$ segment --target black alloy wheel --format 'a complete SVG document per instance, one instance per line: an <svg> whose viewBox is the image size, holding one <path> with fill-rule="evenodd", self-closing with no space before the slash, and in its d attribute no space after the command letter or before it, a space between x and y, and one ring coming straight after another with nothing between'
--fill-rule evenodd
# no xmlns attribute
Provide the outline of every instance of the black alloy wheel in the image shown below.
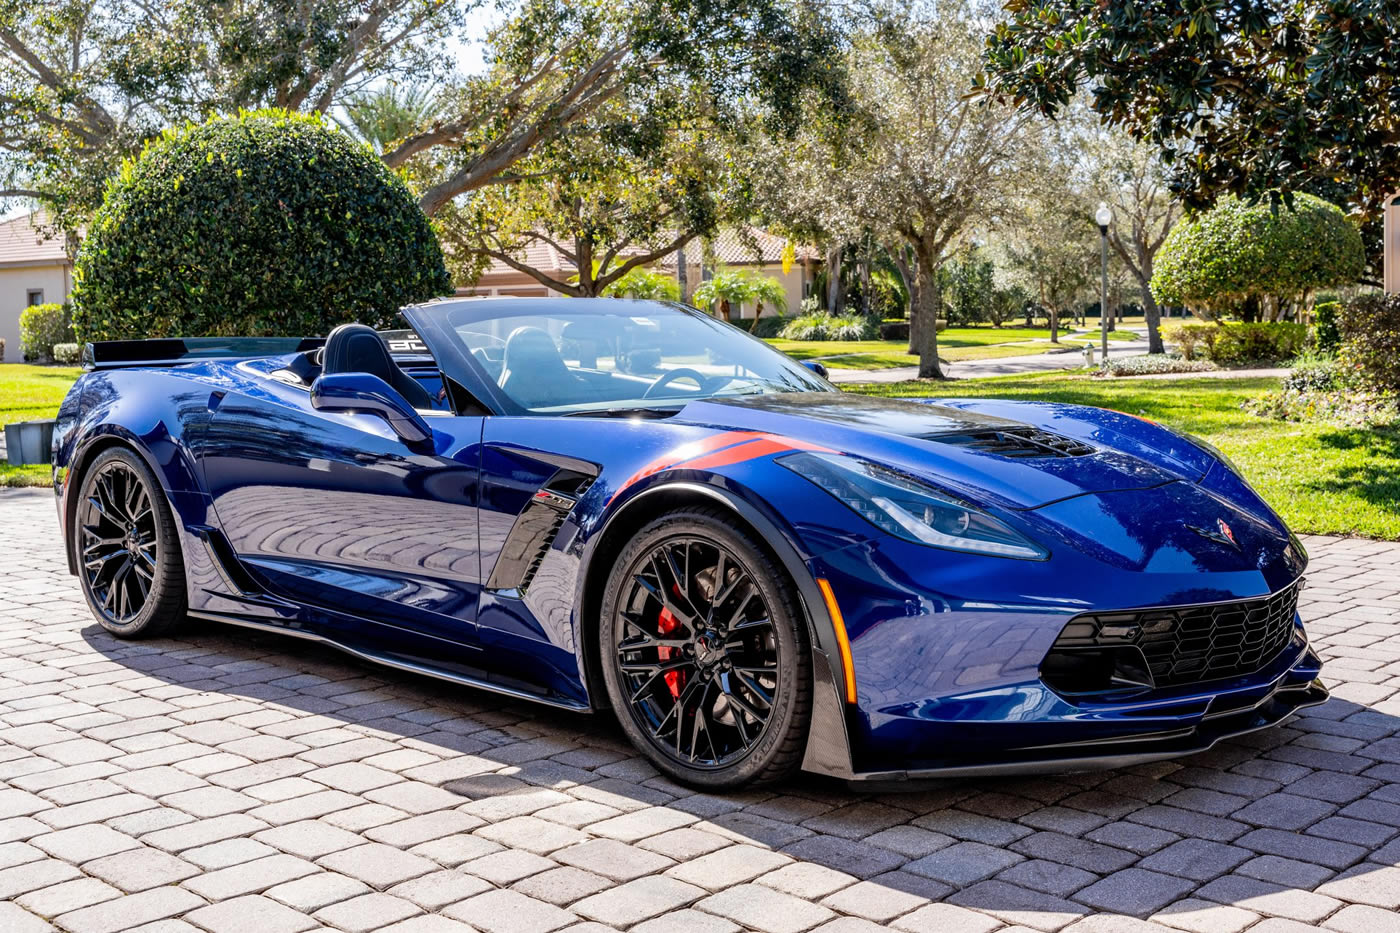
<svg viewBox="0 0 1400 933"><path fill-rule="evenodd" d="M164 633L184 618L186 607L183 566L170 510L149 469L133 452L115 447L99 455L83 477L72 530L83 591L96 618L107 630L124 637L140 637Z"/></svg>
<svg viewBox="0 0 1400 933"><path fill-rule="evenodd" d="M640 532L615 566L605 604L605 662L610 696L628 735L662 770L684 782L715 788L775 780L791 772L800 756L810 708L810 671L805 628L778 568L724 513L699 508L654 522Z"/></svg>

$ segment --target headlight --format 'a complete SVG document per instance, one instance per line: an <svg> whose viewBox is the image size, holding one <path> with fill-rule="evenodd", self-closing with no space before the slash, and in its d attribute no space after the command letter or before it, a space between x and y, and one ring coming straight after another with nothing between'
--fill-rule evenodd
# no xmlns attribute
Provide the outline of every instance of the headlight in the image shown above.
<svg viewBox="0 0 1400 933"><path fill-rule="evenodd" d="M1023 559L1044 560L1049 553L997 519L928 486L871 463L847 456L808 452L781 457L776 462L815 483L883 531L912 542L954 550Z"/></svg>

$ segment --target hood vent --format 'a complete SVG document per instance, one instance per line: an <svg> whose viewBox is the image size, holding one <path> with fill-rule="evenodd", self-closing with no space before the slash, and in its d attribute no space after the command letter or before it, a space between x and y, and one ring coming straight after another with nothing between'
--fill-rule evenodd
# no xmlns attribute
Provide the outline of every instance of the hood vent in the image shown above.
<svg viewBox="0 0 1400 933"><path fill-rule="evenodd" d="M1031 427L1017 427L1004 429L952 434L940 434L926 435L924 439L1015 459L1054 458L1085 456L1096 452L1096 448L1079 441Z"/></svg>

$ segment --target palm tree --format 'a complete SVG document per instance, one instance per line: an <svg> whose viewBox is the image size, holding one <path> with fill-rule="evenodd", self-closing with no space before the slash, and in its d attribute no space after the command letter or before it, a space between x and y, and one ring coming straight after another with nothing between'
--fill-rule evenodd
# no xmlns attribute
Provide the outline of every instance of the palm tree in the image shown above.
<svg viewBox="0 0 1400 933"><path fill-rule="evenodd" d="M745 273L749 286L749 294L756 302L755 318L761 317L765 304L769 304L776 308L779 314L785 313L787 308L786 301L786 291L781 282L775 278L755 273Z"/></svg>
<svg viewBox="0 0 1400 933"><path fill-rule="evenodd" d="M393 144L430 125L439 114L441 107L434 88L430 86L401 86L390 84L357 96L345 106L345 117L342 126L381 155L390 149Z"/></svg>
<svg viewBox="0 0 1400 933"><path fill-rule="evenodd" d="M727 322L731 322L731 306L734 302L740 305L751 296L751 276L729 271L720 271L697 287L692 296L692 301L695 306L713 314L717 308L722 319Z"/></svg>
<svg viewBox="0 0 1400 933"><path fill-rule="evenodd" d="M673 277L664 273L635 268L609 286L604 293L611 297L620 297L649 300L678 301L681 295L679 282Z"/></svg>

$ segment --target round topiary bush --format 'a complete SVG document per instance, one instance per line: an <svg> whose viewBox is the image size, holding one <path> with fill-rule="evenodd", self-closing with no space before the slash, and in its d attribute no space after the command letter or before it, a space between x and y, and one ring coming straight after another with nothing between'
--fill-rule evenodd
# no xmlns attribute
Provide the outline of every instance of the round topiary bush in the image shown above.
<svg viewBox="0 0 1400 933"><path fill-rule="evenodd" d="M1188 306L1210 318L1239 311L1249 299L1269 297L1293 299L1310 291L1354 282L1364 271L1365 251L1358 229L1338 206L1311 195L1297 194L1292 210L1281 204L1276 212L1266 200L1252 204L1233 198L1222 199L1215 208L1183 219L1171 230L1155 260L1150 287L1159 304Z"/></svg>
<svg viewBox="0 0 1400 933"><path fill-rule="evenodd" d="M338 324L353 321L386 327L400 306L449 292L450 283L437 239L407 186L367 149L315 116L258 110L165 132L112 179L75 261L74 325L81 340L184 336L322 335Z"/></svg>

